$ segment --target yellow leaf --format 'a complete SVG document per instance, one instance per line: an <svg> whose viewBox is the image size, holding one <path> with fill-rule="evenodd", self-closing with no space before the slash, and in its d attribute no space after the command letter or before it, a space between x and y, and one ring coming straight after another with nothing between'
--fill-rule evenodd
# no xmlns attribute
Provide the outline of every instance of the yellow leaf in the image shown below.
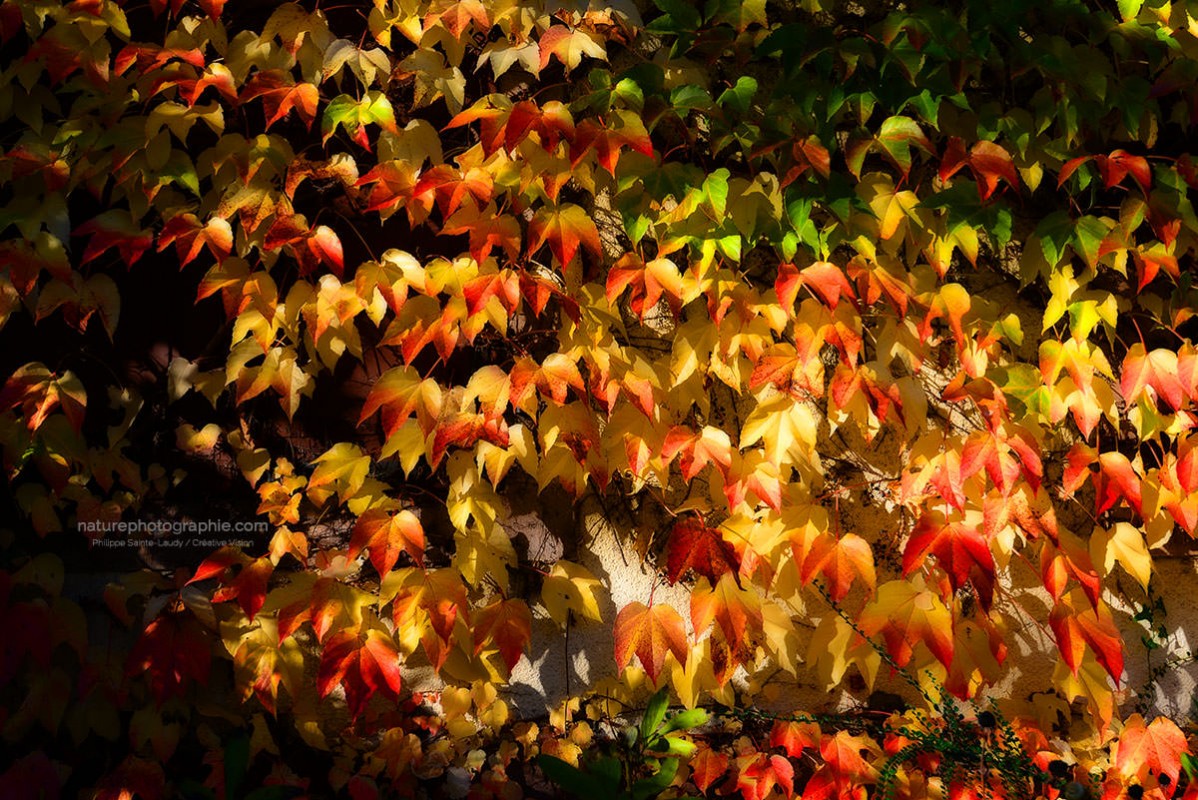
<svg viewBox="0 0 1198 800"><path fill-rule="evenodd" d="M1112 570L1116 561L1147 590L1152 570L1152 560L1146 544L1144 535L1140 529L1128 522L1119 522L1109 529L1096 528L1090 539L1090 553L1092 561L1104 575Z"/></svg>
<svg viewBox="0 0 1198 800"><path fill-rule="evenodd" d="M579 617L601 622L601 617L595 592L603 584L582 566L560 559L553 567L543 583L542 590L542 600L551 618L560 625L564 626L567 622L568 614L572 612Z"/></svg>
<svg viewBox="0 0 1198 800"><path fill-rule="evenodd" d="M307 491L308 498L316 505L323 505L333 494L337 494L342 502L354 495L363 487L371 466L371 459L359 446L350 443L339 442L315 460L316 468L309 480Z"/></svg>
<svg viewBox="0 0 1198 800"><path fill-rule="evenodd" d="M771 463L779 466L813 456L817 435L817 422L813 413L807 405L785 394L780 394L768 399L761 401L746 420L741 435L740 446L742 450L750 447L758 442L762 442L767 457Z"/></svg>
<svg viewBox="0 0 1198 800"><path fill-rule="evenodd" d="M189 424L185 423L176 428L176 444L183 451L189 453L201 453L210 452L216 445L222 432L220 426L214 423L210 423L199 430Z"/></svg>

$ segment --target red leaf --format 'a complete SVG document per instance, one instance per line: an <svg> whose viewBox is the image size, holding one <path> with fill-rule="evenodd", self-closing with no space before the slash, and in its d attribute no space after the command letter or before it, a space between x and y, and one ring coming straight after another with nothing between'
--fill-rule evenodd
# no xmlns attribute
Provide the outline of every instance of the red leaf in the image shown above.
<svg viewBox="0 0 1198 800"><path fill-rule="evenodd" d="M369 699L378 693L397 701L401 683L399 654L391 637L380 630L366 630L364 638L355 630L347 630L336 634L325 643L317 676L317 687L320 697L326 697L338 685L344 686L348 709L355 720L361 713Z"/></svg>
<svg viewBox="0 0 1198 800"><path fill-rule="evenodd" d="M970 151L969 164L979 183L979 191L983 200L988 199L994 192L1000 179L1007 183L1013 189L1018 190L1019 186L1018 174L1009 153L999 145L984 140L976 143Z"/></svg>
<svg viewBox="0 0 1198 800"><path fill-rule="evenodd" d="M821 736L819 725L812 722L800 722L777 720L774 724L771 731L769 744L771 748L778 747L783 747L788 757L795 758L802 756L807 749L818 750L820 746Z"/></svg>
<svg viewBox="0 0 1198 800"><path fill-rule="evenodd" d="M1146 352L1143 344L1137 343L1130 347L1122 365L1120 388L1125 401L1129 405L1136 403L1145 392L1145 388L1151 388L1156 398L1164 399L1174 411L1179 410L1185 398L1185 391L1178 374L1178 357L1176 352L1161 348Z"/></svg>
<svg viewBox="0 0 1198 800"><path fill-rule="evenodd" d="M371 184L366 200L365 211L380 211L388 215L399 209L412 196L416 180L416 173L412 165L405 162L390 161L377 164L355 183L359 187Z"/></svg>
<svg viewBox="0 0 1198 800"><path fill-rule="evenodd" d="M1146 197L1149 193L1152 176L1151 168L1146 159L1140 156L1133 155L1122 149L1116 149L1107 156L1100 155L1095 157L1095 161L1104 180L1105 188L1110 188L1121 183L1129 173Z"/></svg>
<svg viewBox="0 0 1198 800"><path fill-rule="evenodd" d="M732 449L731 440L727 433L715 427L707 426L697 433L683 426L674 426L666 436L663 445L661 455L667 464L678 456L683 476L689 483L708 465L714 465L725 477L732 462Z"/></svg>
<svg viewBox="0 0 1198 800"><path fill-rule="evenodd" d="M1076 676L1086 646L1093 650L1098 661L1107 671L1118 685L1122 676L1124 661L1122 637L1107 606L1101 603L1091 607L1080 602L1078 598L1079 590L1074 590L1061 598L1054 607L1049 621L1064 661Z"/></svg>
<svg viewBox="0 0 1198 800"><path fill-rule="evenodd" d="M453 235L468 234L471 257L480 264L486 260L495 246L499 246L511 262L518 261L522 234L520 226L516 218L507 214L497 215L494 205L489 205L481 211L470 207L463 208L446 221L441 230L442 234Z"/></svg>
<svg viewBox="0 0 1198 800"><path fill-rule="evenodd" d="M309 250L316 259L328 265L339 278L343 275L344 267L344 260L342 244L336 233L329 226L321 225L311 231L306 239L306 243Z"/></svg>
<svg viewBox="0 0 1198 800"><path fill-rule="evenodd" d="M103 213L90 221L79 226L72 233L77 236L91 235L79 264L86 264L111 248L115 247L126 266L130 267L139 260L146 250L151 246L153 239L151 234L141 229L133 220L128 211L114 209Z"/></svg>
<svg viewBox="0 0 1198 800"><path fill-rule="evenodd" d="M172 696L182 697L189 683L193 681L202 684L207 683L211 662L211 649L203 627L190 613L165 612L151 622L132 649L127 663L126 674L130 676L143 674L147 676L152 694L160 705Z"/></svg>
<svg viewBox="0 0 1198 800"><path fill-rule="evenodd" d="M563 138L568 141L574 138L576 129L568 107L559 101L549 101L539 107L532 100L525 100L516 104L512 109L506 125L504 143L507 150L512 151L532 132L536 132L544 149L551 154Z"/></svg>
<svg viewBox="0 0 1198 800"><path fill-rule="evenodd" d="M839 602L847 595L854 580L860 578L872 593L876 584L875 569L872 550L865 540L853 533L844 534L838 537L828 532L815 540L802 563L801 576L804 583L808 583L817 573L824 575L828 583L828 591L833 600Z"/></svg>
<svg viewBox="0 0 1198 800"><path fill-rule="evenodd" d="M1093 156L1080 156L1067 161L1063 166L1058 175L1058 188L1060 188L1069 177L1083 164L1091 160Z"/></svg>
<svg viewBox="0 0 1198 800"><path fill-rule="evenodd" d="M1068 579L1071 577L1081 585L1092 605L1097 605L1101 595L1101 579L1093 565L1085 544L1075 535L1065 530L1061 530L1056 538L1057 544L1046 540L1042 546L1040 567L1043 583L1055 600L1059 600L1064 592Z"/></svg>
<svg viewBox="0 0 1198 800"><path fill-rule="evenodd" d="M215 216L202 226L194 214L186 213L171 217L165 224L158 237L158 252L174 243L181 269L194 260L205 246L220 264L230 255L233 245L233 231L227 220Z"/></svg>
<svg viewBox="0 0 1198 800"><path fill-rule="evenodd" d="M922 566L928 554L935 555L938 563L948 576L954 589L959 589L968 581L973 584L983 609L989 609L993 595L995 566L989 545L981 531L962 522L947 522L939 513L927 513L920 519L905 548L903 559L904 576Z"/></svg>
<svg viewBox="0 0 1198 800"><path fill-rule="evenodd" d="M1096 491L1096 516L1113 507L1119 499L1125 499L1138 514L1142 514L1141 481L1126 456L1117 452L1104 452L1099 455L1098 460L1099 470L1091 475Z"/></svg>
<svg viewBox="0 0 1198 800"><path fill-rule="evenodd" d="M590 150L594 148L599 164L613 176L620 157L620 150L626 146L646 156L652 156L654 151L650 137L639 117L629 115L620 117L624 123L623 127L616 129L607 127L591 119L585 120L578 125L575 136L570 146L570 159L572 167L577 167Z"/></svg>
<svg viewBox="0 0 1198 800"><path fill-rule="evenodd" d="M793 793L794 768L787 759L778 755L768 755L763 753L751 757L750 761L741 767L738 773L736 788L745 800L767 800L775 787L780 787L788 797Z"/></svg>

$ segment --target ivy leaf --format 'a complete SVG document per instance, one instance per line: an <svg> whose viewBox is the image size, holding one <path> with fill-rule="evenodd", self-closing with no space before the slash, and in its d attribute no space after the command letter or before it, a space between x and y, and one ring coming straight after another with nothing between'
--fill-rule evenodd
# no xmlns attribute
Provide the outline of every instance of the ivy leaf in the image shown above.
<svg viewBox="0 0 1198 800"><path fill-rule="evenodd" d="M308 497L317 505L322 505L334 494L338 494L342 501L355 494L364 484L371 466L371 459L359 446L350 443L339 442L315 460L316 468L308 481L307 490Z"/></svg>
<svg viewBox="0 0 1198 800"><path fill-rule="evenodd" d="M680 664L685 664L688 649L683 618L671 607L660 604L648 607L638 602L633 602L623 607L617 616L614 627L615 639L615 658L617 666L621 670L629 664L633 655L637 656L650 679L655 685L665 663L666 654L672 653Z"/></svg>
<svg viewBox="0 0 1198 800"><path fill-rule="evenodd" d="M875 566L871 547L865 540L853 533L837 536L827 533L815 540L802 564L801 575L805 584L817 574L823 574L827 580L829 596L838 603L847 595L853 582L859 578L872 593L876 585Z"/></svg>
<svg viewBox="0 0 1198 800"><path fill-rule="evenodd" d="M725 574L736 574L739 570L739 560L730 544L724 539L718 528L710 528L700 517L688 516L675 523L671 529L667 549L667 578L673 585L690 568L714 584Z"/></svg>
<svg viewBox="0 0 1198 800"><path fill-rule="evenodd" d="M203 627L192 614L185 612L166 612L155 618L140 636L130 652L126 668L126 675L147 674L151 691L159 705L172 697L183 697L188 685L193 682L203 685L207 683L211 665L211 646Z"/></svg>
<svg viewBox="0 0 1198 800"><path fill-rule="evenodd" d="M126 266L130 267L139 260L152 243L153 237L136 223L129 212L121 209L114 209L102 213L88 222L77 227L72 234L76 236L91 236L81 258L81 264L85 264L93 260L114 246Z"/></svg>
<svg viewBox="0 0 1198 800"><path fill-rule="evenodd" d="M467 620L469 607L466 588L458 571L452 568L428 570L409 568L389 573L380 586L379 603L392 602L393 619L398 630L422 630L421 642L434 667L439 670L448 656L455 626L460 616Z"/></svg>
<svg viewBox="0 0 1198 800"><path fill-rule="evenodd" d="M959 137L951 137L940 167L939 174L941 181L946 181L962 168L967 166L974 175L978 183L979 195L983 201L988 200L995 192L1000 179L1017 192L1020 186L1018 174L1010 155L1005 149L995 143L983 140L976 142L966 155L964 148L964 144Z"/></svg>
<svg viewBox="0 0 1198 800"><path fill-rule="evenodd" d="M352 561L364 548L369 548L369 559L381 578L385 578L395 566L401 552L406 552L418 566L424 567L425 534L418 518L410 510L390 511L372 508L360 516L353 527L350 544L346 557Z"/></svg>
<svg viewBox="0 0 1198 800"><path fill-rule="evenodd" d="M180 262L180 268L184 267L196 258L205 246L219 263L230 255L233 245L233 231L228 221L216 215L202 225L193 213L176 215L166 222L158 237L158 250L161 251L173 243Z"/></svg>
<svg viewBox="0 0 1198 800"><path fill-rule="evenodd" d="M475 34L484 34L490 30L491 25L486 6L479 0L449 0L449 2L435 4L439 10L431 10L425 17L423 26L427 29L437 24L442 25L458 41L472 24Z"/></svg>
<svg viewBox="0 0 1198 800"><path fill-rule="evenodd" d="M1190 753L1186 736L1174 722L1166 717L1158 717L1146 725L1140 714L1134 714L1124 722L1115 753L1115 767L1124 778L1143 785L1151 774L1169 776L1171 785L1176 785L1180 774L1182 755Z"/></svg>
<svg viewBox="0 0 1198 800"><path fill-rule="evenodd" d="M594 222L581 207L574 204L567 203L562 205L540 209L529 224L527 254L532 255L543 246L547 244L561 268L566 269L572 261L580 245L598 258L602 255L598 231Z"/></svg>
<svg viewBox="0 0 1198 800"><path fill-rule="evenodd" d="M728 771L729 758L726 754L707 746L700 746L695 755L690 760L689 765L691 772L690 777L700 792L706 794L707 790Z"/></svg>
<svg viewBox="0 0 1198 800"><path fill-rule="evenodd" d="M550 59L555 57L570 71L576 69L584 57L590 57L607 61L606 50L600 38L593 32L578 28L572 28L562 25L554 25L544 32L539 39L540 60L538 69L542 71L548 66Z"/></svg>
<svg viewBox="0 0 1198 800"><path fill-rule="evenodd" d="M1142 531L1132 524L1125 522L1119 522L1109 529L1096 528L1090 539L1090 549L1092 561L1100 566L1105 574L1109 574L1116 561L1147 590L1151 578L1152 560Z"/></svg>
<svg viewBox="0 0 1198 800"><path fill-rule="evenodd" d="M558 560L545 578L542 587L542 600L551 618L561 626L565 626L571 613L578 617L599 622L602 618L595 593L603 586L590 571L581 566L565 560Z"/></svg>
<svg viewBox="0 0 1198 800"><path fill-rule="evenodd" d="M1138 342L1129 347L1122 366L1120 381L1120 389L1125 402L1130 405L1147 396L1151 399L1164 399L1174 411L1179 410L1185 399L1185 391L1178 374L1178 356L1176 352L1161 348L1146 352L1143 344ZM1146 389L1151 389L1154 395L1146 395Z"/></svg>
<svg viewBox="0 0 1198 800"><path fill-rule="evenodd" d="M335 98L326 106L322 121L322 143L326 143L338 127L342 127L367 151L371 150L370 142L365 130L366 125L372 123L393 134L399 134L392 105L385 95L377 91L370 91L360 100L344 94Z"/></svg>
<svg viewBox="0 0 1198 800"><path fill-rule="evenodd" d="M915 147L928 155L934 155L931 143L918 124L913 119L903 116L892 116L885 120L874 140L882 149L884 153L899 170L906 180L912 165L911 147Z"/></svg>
<svg viewBox="0 0 1198 800"><path fill-rule="evenodd" d="M938 563L948 576L954 589L959 589L968 581L973 584L983 609L989 609L993 596L995 565L989 544L980 529L962 522L947 522L941 515L928 513L921 518L910 538L903 554L903 574L907 575L922 566L928 554L935 555Z"/></svg>
<svg viewBox="0 0 1198 800"><path fill-rule="evenodd" d="M780 747L784 748L788 757L793 758L800 758L807 749L819 751L821 739L820 727L817 723L782 720L776 720L771 730L769 742L771 748Z"/></svg>
<svg viewBox="0 0 1198 800"><path fill-rule="evenodd" d="M914 647L922 642L943 665L951 664L953 652L953 625L952 614L935 593L923 586L921 581L893 580L879 587L875 599L864 608L857 622L868 637L881 633L891 656L900 667L910 662Z"/></svg>
<svg viewBox="0 0 1198 800"><path fill-rule="evenodd" d="M728 571L714 583L703 581L692 590L690 608L693 627L697 635L712 628L713 623L719 627L726 642L735 643L753 642L759 640L762 633L763 620L760 599L754 590L742 587L736 574Z"/></svg>
<svg viewBox="0 0 1198 800"><path fill-rule="evenodd" d="M1064 662L1076 676L1087 645L1117 684L1121 681L1124 661L1122 637L1106 604L1100 603L1093 605L1082 602L1081 590L1073 590L1065 595L1055 604L1049 620Z"/></svg>
<svg viewBox="0 0 1198 800"><path fill-rule="evenodd" d="M775 787L780 788L786 797L793 793L793 785L794 769L792 764L783 756L760 753L758 754L742 756L738 759L739 767L737 774L736 788L745 800L765 800L772 795Z"/></svg>
<svg viewBox="0 0 1198 800"><path fill-rule="evenodd" d="M344 687L350 714L355 719L360 716L370 698L379 693L392 700L397 700L401 684L400 656L391 637L380 630L368 629L363 635L354 629L337 633L324 643L316 684L320 697L327 697L338 684Z"/></svg>
<svg viewBox="0 0 1198 800"><path fill-rule="evenodd" d="M661 455L667 464L677 457L684 479L690 482L707 466L713 466L725 476L732 462L732 448L730 436L720 428L708 425L704 427L697 433L683 426L674 426L667 434L663 443Z"/></svg>
<svg viewBox="0 0 1198 800"><path fill-rule="evenodd" d="M258 71L244 85L239 101L243 104L262 97L266 118L266 130L294 110L299 117L309 129L315 119L319 96L317 87L309 83L295 83L290 74L277 70Z"/></svg>
<svg viewBox="0 0 1198 800"><path fill-rule="evenodd" d="M475 654L479 653L489 643L495 643L510 673L521 657L531 638L531 615L527 603L519 598L512 599L500 599L477 611L473 616L473 631Z"/></svg>

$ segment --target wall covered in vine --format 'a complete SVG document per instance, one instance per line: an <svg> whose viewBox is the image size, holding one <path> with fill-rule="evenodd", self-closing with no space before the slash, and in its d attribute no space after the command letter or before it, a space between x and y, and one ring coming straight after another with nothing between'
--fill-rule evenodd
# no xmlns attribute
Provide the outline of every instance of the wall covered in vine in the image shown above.
<svg viewBox="0 0 1198 800"><path fill-rule="evenodd" d="M960 2L459 0L2 0L0 23L0 527L0 796L18 798L606 798L1198 798L1190 678L1198 494L1198 379L1194 130L1198 117L1198 6L1185 2Z"/></svg>

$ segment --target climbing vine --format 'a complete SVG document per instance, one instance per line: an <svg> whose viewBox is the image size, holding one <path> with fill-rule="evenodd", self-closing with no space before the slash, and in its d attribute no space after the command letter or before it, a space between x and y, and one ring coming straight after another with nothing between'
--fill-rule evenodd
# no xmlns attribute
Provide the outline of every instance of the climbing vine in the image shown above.
<svg viewBox="0 0 1198 800"><path fill-rule="evenodd" d="M1197 9L1189 2L978 2L415 0L264 2L257 0L1 0L0 10L0 453L6 514L0 530L0 608L7 643L0 664L0 795L20 797L540 797L556 791L662 797L1134 797L1196 794L1188 720L1156 713L1159 687L1189 659L1178 624L1164 613L1160 556L1188 553L1198 522L1196 300L1193 129L1198 116ZM564 655L564 689L550 689L551 649Z"/></svg>

